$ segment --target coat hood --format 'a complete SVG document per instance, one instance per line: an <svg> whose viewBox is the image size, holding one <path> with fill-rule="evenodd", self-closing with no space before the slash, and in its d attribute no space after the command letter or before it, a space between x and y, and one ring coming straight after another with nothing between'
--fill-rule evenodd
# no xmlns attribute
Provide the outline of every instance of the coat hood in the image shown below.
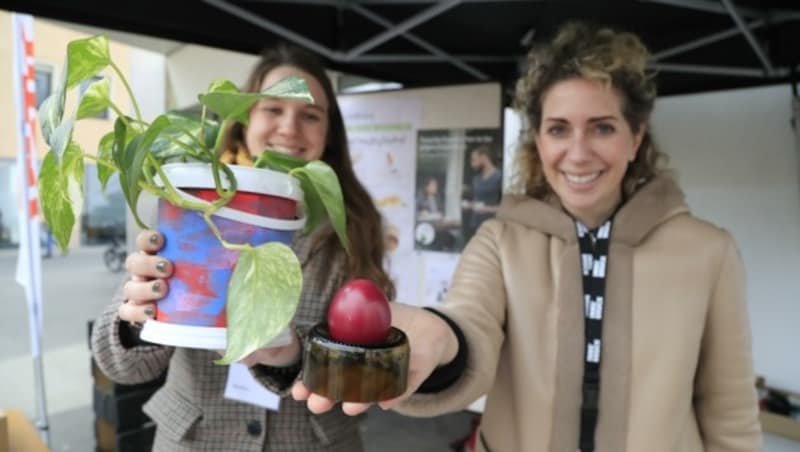
<svg viewBox="0 0 800 452"><path fill-rule="evenodd" d="M623 204L616 214L612 234L614 240L635 246L640 242L654 229L674 216L690 213L684 194L670 175L661 175L648 182L635 192L633 196ZM497 213L497 219L518 223L561 238L568 244L577 240L573 218L565 211L555 196L545 200L541 200L521 195L506 195Z"/></svg>

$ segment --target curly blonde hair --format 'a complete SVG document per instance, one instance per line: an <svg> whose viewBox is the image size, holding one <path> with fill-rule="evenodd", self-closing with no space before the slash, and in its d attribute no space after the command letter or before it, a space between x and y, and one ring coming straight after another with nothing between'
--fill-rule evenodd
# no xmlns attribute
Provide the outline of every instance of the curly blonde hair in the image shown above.
<svg viewBox="0 0 800 452"><path fill-rule="evenodd" d="M638 133L641 127L646 127L642 142L637 152L635 160L629 164L622 183L623 198L627 199L640 186L662 172L667 159L665 154L658 150L650 134L649 120L656 96L656 88L653 73L646 68L650 54L639 38L633 34L595 27L579 22L570 22L563 26L550 44L533 47L527 56L527 70L517 82L514 106L527 119L527 127L518 156L519 172L514 183L516 190L540 200L554 193L545 178L539 153L534 138L541 124L543 100L549 89L559 82L575 78L599 81L615 89L622 101L622 113L633 133Z"/></svg>

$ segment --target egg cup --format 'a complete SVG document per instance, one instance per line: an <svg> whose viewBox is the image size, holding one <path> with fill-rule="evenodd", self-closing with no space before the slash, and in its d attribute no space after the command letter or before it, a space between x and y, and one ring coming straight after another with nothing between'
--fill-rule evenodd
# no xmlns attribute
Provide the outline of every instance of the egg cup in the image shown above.
<svg viewBox="0 0 800 452"><path fill-rule="evenodd" d="M321 395L331 400L351 402L375 402L391 399L401 395L406 391L409 357L409 346L407 336L399 329L392 327L386 340L382 343L374 345L356 345L339 342L331 338L327 324L323 322L316 325L310 330L304 349L302 380L306 387L313 393Z"/></svg>

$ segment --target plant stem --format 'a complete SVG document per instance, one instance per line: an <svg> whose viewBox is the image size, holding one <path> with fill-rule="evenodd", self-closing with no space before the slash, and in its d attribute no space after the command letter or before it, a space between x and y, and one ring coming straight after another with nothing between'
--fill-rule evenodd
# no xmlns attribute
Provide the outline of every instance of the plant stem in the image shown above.
<svg viewBox="0 0 800 452"><path fill-rule="evenodd" d="M216 136L214 147L212 151L218 154L222 152L220 148L223 135L224 137L224 132L228 127L230 123L230 119L224 119L219 128L217 132L217 138ZM233 152L237 152L237 150L233 150Z"/></svg>
<svg viewBox="0 0 800 452"><path fill-rule="evenodd" d="M111 60L110 65L113 69L118 75L124 86L126 90L134 108L136 114L136 118L141 121L142 117L137 103L134 95L126 79L117 65Z"/></svg>
<svg viewBox="0 0 800 452"><path fill-rule="evenodd" d="M209 227L220 242L225 248L239 251L243 251L249 248L253 248L248 244L237 244L231 243L225 240L222 236L221 232L213 222L211 219L212 212L207 212L203 214L204 221L205 220Z"/></svg>
<svg viewBox="0 0 800 452"><path fill-rule="evenodd" d="M109 102L109 106L115 113L120 120L125 124L126 128L126 130L131 129L131 124L128 120L126 116L113 102Z"/></svg>
<svg viewBox="0 0 800 452"><path fill-rule="evenodd" d="M204 105L202 105L200 123L199 134L197 138L202 143L202 149L207 150L206 143L205 135L205 131L207 111L207 107Z"/></svg>
<svg viewBox="0 0 800 452"><path fill-rule="evenodd" d="M98 157L94 155L83 153L82 152L82 157L96 162L96 164L104 166L114 171L119 171L117 167L114 165L105 160L103 160Z"/></svg>

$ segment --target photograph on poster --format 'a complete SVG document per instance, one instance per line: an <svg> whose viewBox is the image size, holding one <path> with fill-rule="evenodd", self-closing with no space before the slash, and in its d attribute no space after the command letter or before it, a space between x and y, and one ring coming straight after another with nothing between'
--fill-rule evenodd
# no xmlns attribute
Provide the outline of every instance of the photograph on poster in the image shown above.
<svg viewBox="0 0 800 452"><path fill-rule="evenodd" d="M454 129L422 130L418 132L416 175L415 179L414 234L415 249L448 252L460 252L482 221L493 216L499 203L502 190L502 145L500 129Z"/></svg>

